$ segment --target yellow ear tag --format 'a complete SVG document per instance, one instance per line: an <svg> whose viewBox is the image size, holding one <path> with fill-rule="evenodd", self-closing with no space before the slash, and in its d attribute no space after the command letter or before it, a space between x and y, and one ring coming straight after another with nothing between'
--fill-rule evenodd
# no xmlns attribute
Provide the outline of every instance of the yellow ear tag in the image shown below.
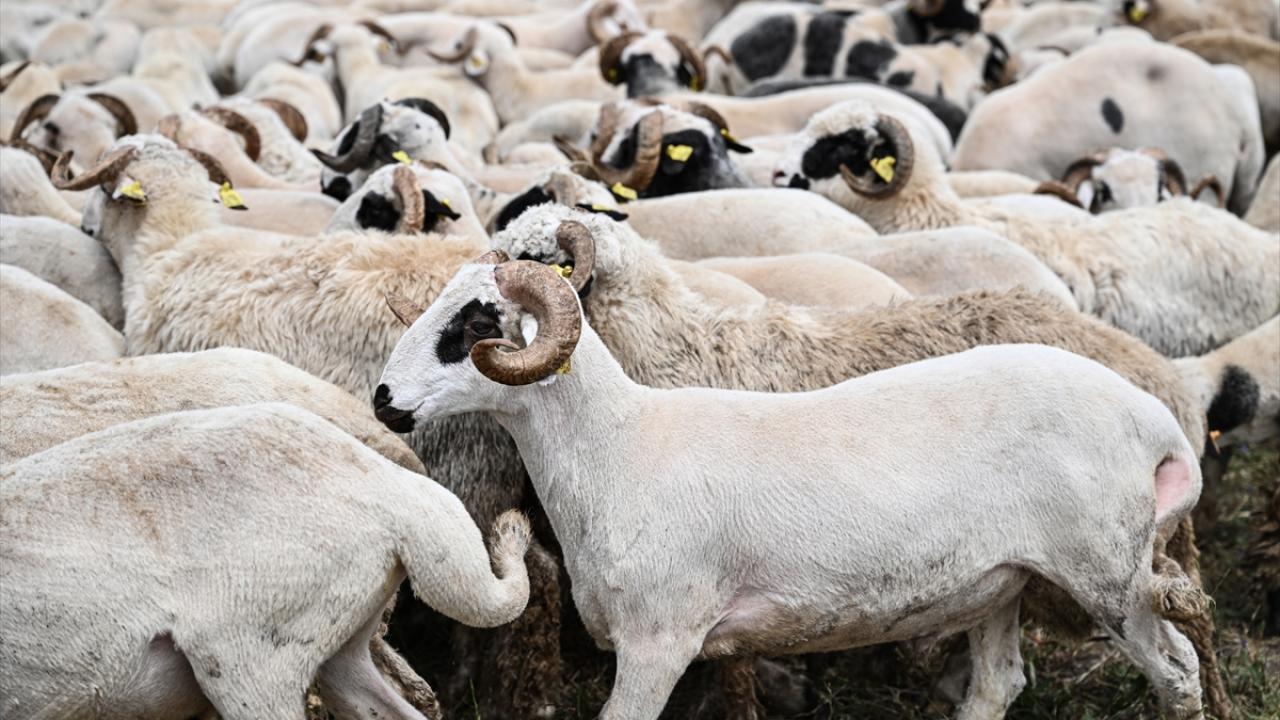
<svg viewBox="0 0 1280 720"><path fill-rule="evenodd" d="M1135 24L1141 23L1147 15L1147 10L1141 7L1135 5L1130 8L1129 15L1130 20Z"/></svg>
<svg viewBox="0 0 1280 720"><path fill-rule="evenodd" d="M560 264L551 264L550 267L561 277L567 279L571 277L573 271L573 267L558 265Z"/></svg>
<svg viewBox="0 0 1280 720"><path fill-rule="evenodd" d="M440 198L440 202L445 206L451 209L452 209L452 206L450 201L446 198Z"/></svg>
<svg viewBox="0 0 1280 720"><path fill-rule="evenodd" d="M673 160L682 163L688 161L693 152L693 147L686 145L669 145L666 149L667 156Z"/></svg>
<svg viewBox="0 0 1280 720"><path fill-rule="evenodd" d="M596 203L591 204L591 209L595 212L607 212L613 209Z"/></svg>
<svg viewBox="0 0 1280 720"><path fill-rule="evenodd" d="M633 189L624 185L620 181L611 187L611 191L618 196L628 200L636 200L638 197L638 193Z"/></svg>
<svg viewBox="0 0 1280 720"><path fill-rule="evenodd" d="M412 161L408 154L402 150L398 150L392 153L393 158L402 164L407 165L411 165Z"/></svg>
<svg viewBox="0 0 1280 720"><path fill-rule="evenodd" d="M696 92L700 90L700 85L699 78L695 76L691 80L689 86L691 90Z"/></svg>
<svg viewBox="0 0 1280 720"><path fill-rule="evenodd" d="M728 141L734 143L738 142L729 132L727 128L720 128L720 134Z"/></svg>
<svg viewBox="0 0 1280 720"><path fill-rule="evenodd" d="M619 75L617 69L611 68L607 71L607 79L610 81L616 81Z"/></svg>
<svg viewBox="0 0 1280 720"><path fill-rule="evenodd" d="M874 158L870 160L871 169L886 183L891 183L895 175L896 158L892 156L888 156L881 158Z"/></svg>
<svg viewBox="0 0 1280 720"><path fill-rule="evenodd" d="M141 187L140 182L136 180L119 189L121 195L135 201L144 202L147 200L147 196Z"/></svg>
<svg viewBox="0 0 1280 720"><path fill-rule="evenodd" d="M566 360L565 363L554 372L559 375L568 375L571 371L571 360Z"/></svg>
<svg viewBox="0 0 1280 720"><path fill-rule="evenodd" d="M232 188L229 182L224 182L219 189L219 197L223 206L229 209L247 209L240 194Z"/></svg>
<svg viewBox="0 0 1280 720"><path fill-rule="evenodd" d="M1209 438L1213 446L1215 453L1220 454L1220 449L1217 442L1222 433L1217 430L1213 430L1208 433Z"/></svg>

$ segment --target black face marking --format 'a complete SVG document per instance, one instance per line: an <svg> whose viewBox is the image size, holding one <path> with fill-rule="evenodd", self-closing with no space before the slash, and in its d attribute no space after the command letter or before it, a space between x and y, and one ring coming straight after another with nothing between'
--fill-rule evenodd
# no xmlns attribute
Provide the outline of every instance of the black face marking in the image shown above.
<svg viewBox="0 0 1280 720"><path fill-rule="evenodd" d="M1112 201L1112 193L1107 183L1102 181L1094 181L1094 192L1090 202L1090 212L1096 214L1101 212L1106 204Z"/></svg>
<svg viewBox="0 0 1280 720"><path fill-rule="evenodd" d="M648 53L632 55L623 63L622 75L627 87L627 97L632 98L661 93L664 80L670 81L670 76L667 69L663 67ZM682 84L687 87L688 79ZM688 76L687 70L684 75Z"/></svg>
<svg viewBox="0 0 1280 720"><path fill-rule="evenodd" d="M629 216L626 214L610 208L600 207L598 208L589 204L579 203L574 207L598 214L603 214L615 221L621 222L626 220Z"/></svg>
<svg viewBox="0 0 1280 720"><path fill-rule="evenodd" d="M366 229L372 228L390 232L394 231L401 215L389 198L375 192L368 192L363 197L356 214L356 223Z"/></svg>
<svg viewBox="0 0 1280 720"><path fill-rule="evenodd" d="M898 87L906 87L910 86L914 79L914 71L907 70L905 71L898 71L890 74L886 80L888 85Z"/></svg>
<svg viewBox="0 0 1280 720"><path fill-rule="evenodd" d="M788 184L789 188L805 190L810 190L810 181L806 178L800 175L793 175Z"/></svg>
<svg viewBox="0 0 1280 720"><path fill-rule="evenodd" d="M444 217L453 220L457 220L462 216L455 211L447 204L438 198L428 190L423 190L422 192L424 199L424 208L426 213L437 218Z"/></svg>
<svg viewBox="0 0 1280 720"><path fill-rule="evenodd" d="M1120 133L1123 128L1124 122L1124 117L1122 112L1118 105L1109 97L1104 99L1101 105L1101 115L1106 123L1114 133Z"/></svg>
<svg viewBox="0 0 1280 720"><path fill-rule="evenodd" d="M854 44L847 53L845 74L849 77L855 77L876 80L878 81L885 67L898 53L889 41L885 40L869 41L863 40Z"/></svg>
<svg viewBox="0 0 1280 720"><path fill-rule="evenodd" d="M505 228L528 209L535 206L556 202L541 186L535 186L521 195L511 200L498 214L494 227L499 231Z"/></svg>
<svg viewBox="0 0 1280 720"><path fill-rule="evenodd" d="M349 197L352 191L352 186L350 180L344 176L337 176L330 181L329 184L322 187L322 192L327 195L336 199L342 201Z"/></svg>
<svg viewBox="0 0 1280 720"><path fill-rule="evenodd" d="M804 41L804 65L803 74L807 77L832 75L834 68L836 55L843 42L847 17L842 13L824 12L813 16L808 26Z"/></svg>
<svg viewBox="0 0 1280 720"><path fill-rule="evenodd" d="M436 346L437 357L442 364L448 364L460 362L467 357L473 345L482 339L503 337L499 324L500 320L496 307L493 303L482 303L477 299L473 299L461 308L450 320L442 332Z"/></svg>
<svg viewBox="0 0 1280 720"><path fill-rule="evenodd" d="M766 18L738 36L731 43L730 52L738 67L750 82L777 74L787 62L796 43L797 29L794 19L788 15L779 15Z"/></svg>
<svg viewBox="0 0 1280 720"><path fill-rule="evenodd" d="M986 36L992 47L987 56L984 64L983 75L984 82L991 88L996 88L1004 85L1008 64L1008 50L1002 40L993 34L987 32Z"/></svg>
<svg viewBox="0 0 1280 720"><path fill-rule="evenodd" d="M715 188L713 173L716 169L718 155L720 162L728 164L727 148L722 137L717 134L712 142L716 143L714 148L703 133L690 129L664 135L658 170L653 180L643 194L647 197L656 197ZM678 145L688 146L693 150L684 162L673 159L668 153L669 148Z"/></svg>
<svg viewBox="0 0 1280 720"><path fill-rule="evenodd" d="M1260 398L1260 390L1256 380L1244 369L1236 365L1227 365L1222 374L1217 393L1211 403L1208 413L1209 430L1226 432L1252 421L1256 415Z"/></svg>
<svg viewBox="0 0 1280 720"><path fill-rule="evenodd" d="M932 16L923 16L916 14L913 10L908 10L909 15L920 25L928 30L926 37L943 32L973 32L979 30L981 23L981 17L977 14L970 11L965 7L964 0L947 0L940 12Z"/></svg>
<svg viewBox="0 0 1280 720"><path fill-rule="evenodd" d="M822 137L807 150L802 159L802 171L807 179L825 179L838 176L840 166L845 165L856 175L863 175L870 170L868 155L870 148L869 143L860 131L850 130L838 135Z"/></svg>
<svg viewBox="0 0 1280 720"><path fill-rule="evenodd" d="M384 384L379 384L375 390L372 402L376 418L394 432L405 433L413 431L414 421L411 411L399 409L392 406L389 388Z"/></svg>

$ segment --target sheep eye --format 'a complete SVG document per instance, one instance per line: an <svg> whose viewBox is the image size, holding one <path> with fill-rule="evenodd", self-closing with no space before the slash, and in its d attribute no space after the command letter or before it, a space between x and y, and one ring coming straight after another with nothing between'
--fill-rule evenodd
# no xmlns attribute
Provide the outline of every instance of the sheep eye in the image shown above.
<svg viewBox="0 0 1280 720"><path fill-rule="evenodd" d="M472 320L468 325L468 330L474 335L480 337L492 337L497 335L497 327L492 321L481 319Z"/></svg>

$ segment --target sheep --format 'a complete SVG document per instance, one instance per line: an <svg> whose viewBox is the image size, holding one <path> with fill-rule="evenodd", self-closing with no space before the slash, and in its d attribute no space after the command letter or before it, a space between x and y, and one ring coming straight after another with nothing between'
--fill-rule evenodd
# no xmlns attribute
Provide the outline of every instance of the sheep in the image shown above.
<svg viewBox="0 0 1280 720"><path fill-rule="evenodd" d="M0 62L22 61L30 59L31 48L42 29L55 22L72 16L70 9L45 3L5 3L0 9Z"/></svg>
<svg viewBox="0 0 1280 720"><path fill-rule="evenodd" d="M1047 46L1062 46L1065 37L1076 38L1086 33L1096 35L1106 11L1100 3L1087 3L1051 1L1035 3L1028 6L1018 6L1015 12L1002 27L994 28L988 23L987 13L984 13L984 28L990 31L998 32L1015 56L1020 56L1026 51ZM1065 49L1080 49L1073 46Z"/></svg>
<svg viewBox="0 0 1280 720"><path fill-rule="evenodd" d="M1199 30L1228 30L1254 34L1271 39L1280 39L1280 11L1272 0L1108 0L1106 6L1109 11L1106 17L1112 24L1120 25L1129 24L1140 28L1159 40L1167 41L1179 35Z"/></svg>
<svg viewBox="0 0 1280 720"><path fill-rule="evenodd" d="M133 66L132 76L147 82L162 95L170 107L176 109L209 105L218 102L219 96L207 72L206 59L199 51L200 43L195 32L180 28L162 28L148 31L142 38L139 46L137 62Z"/></svg>
<svg viewBox="0 0 1280 720"><path fill-rule="evenodd" d="M131 23L144 29L178 25L183 26L217 25L236 4L238 0L215 0L198 4L187 3L180 0L103 0L95 16L105 19L114 19Z"/></svg>
<svg viewBox="0 0 1280 720"><path fill-rule="evenodd" d="M772 392L815 390L871 372L987 344L1038 343L1060 347L1101 362L1162 401L1174 413L1194 448L1203 446L1205 435L1203 408L1193 398L1170 362L1135 338L1044 297L1018 290L1000 293L987 291L918 298L868 312L793 307L774 302L749 306L716 306L686 289L654 246L620 223L565 208L549 206L527 213L493 239L493 247L508 254L574 268L571 278L582 289L586 315L630 377L640 383L663 387L717 387ZM1212 709L1224 707L1226 697L1212 643L1212 619L1203 613L1182 626L1195 640ZM1190 523L1185 523L1180 542L1169 549L1171 556L1197 578L1198 564ZM585 232L560 229L567 219L585 226ZM813 353L816 343L828 350Z"/></svg>
<svg viewBox="0 0 1280 720"><path fill-rule="evenodd" d="M253 99L241 97L225 99L215 106L243 115L253 125L260 137L261 151L255 162L270 174L287 182L313 188L319 187L322 165L305 144L309 133L309 125L302 111L285 101L274 98ZM215 111L214 118L226 117Z"/></svg>
<svg viewBox="0 0 1280 720"><path fill-rule="evenodd" d="M137 27L129 23L76 18L67 18L52 22L41 30L33 40L28 59L54 67L62 83L92 84L128 72L134 63L141 34Z"/></svg>
<svg viewBox="0 0 1280 720"><path fill-rule="evenodd" d="M119 358L125 351L125 342L120 333L92 308L51 284L21 268L0 263L0 307L4 308L5 321L0 324L0 375L27 372L68 366L83 362Z"/></svg>
<svg viewBox="0 0 1280 720"><path fill-rule="evenodd" d="M888 276L864 264L845 257L823 253L808 253L767 257L714 258L700 261L698 265L736 277L769 298L790 304L854 309L888 304L910 298L912 294ZM795 283L797 277L806 277L805 283Z"/></svg>
<svg viewBox="0 0 1280 720"><path fill-rule="evenodd" d="M945 178L954 192L961 198L989 197L1012 194L1026 194L1033 193L1040 186L1039 182L1020 174L1001 170L987 170L983 171L969 171L949 172Z"/></svg>
<svg viewBox="0 0 1280 720"><path fill-rule="evenodd" d="M239 112L223 107L215 107L201 110L190 110L165 116L158 124L154 131L182 146L192 148L218 159L232 185L247 188L261 188L279 190L307 190L309 183L294 182L275 176L256 163L263 146L261 135L256 125ZM314 177L320 177L318 166Z"/></svg>
<svg viewBox="0 0 1280 720"><path fill-rule="evenodd" d="M1280 42L1266 39L1252 33L1226 30L1209 30L1189 33L1172 38L1169 43L1195 53L1210 63L1238 65L1250 75L1256 90L1262 129L1269 155L1280 151Z"/></svg>
<svg viewBox="0 0 1280 720"><path fill-rule="evenodd" d="M91 190L86 214L95 218L95 232L121 268L128 354L194 351L220 346L236 346L268 352L359 397L372 395L378 372L402 331L383 310L383 290L390 289L420 301L432 298L456 268L488 247L471 239L392 235L373 230L303 237L264 234L218 225L208 175L188 154L160 136L138 136L121 140L98 165L71 179L55 171L60 185ZM497 425L485 416L471 416L417 431L408 441L437 481L456 493L480 524L489 524L505 508L522 506L526 478L517 453ZM558 615L548 610L559 606L558 566L541 548L533 554L534 610L528 623L522 620L485 644L496 647L512 642L535 649L486 668L475 681L480 697L507 708L498 714L529 717L554 704L561 680ZM459 657L458 682L444 696L455 699L470 691L468 677L476 656ZM135 182L148 199L143 205L118 196L117 188Z"/></svg>
<svg viewBox="0 0 1280 720"><path fill-rule="evenodd" d="M311 146L331 140L342 129L343 121L338 101L323 78L301 69L289 63L278 61L267 65L252 76L242 91L242 96L259 100L281 102L297 109L304 121L306 132L299 140Z"/></svg>
<svg viewBox="0 0 1280 720"><path fill-rule="evenodd" d="M118 137L149 130L170 110L164 99L145 83L125 76L83 89L72 89L57 95L44 95L31 102L14 122L9 142L24 141L40 149L57 154L70 149L82 162L91 163Z"/></svg>
<svg viewBox="0 0 1280 720"><path fill-rule="evenodd" d="M489 22L477 22L464 31L445 52L430 51L431 56L439 62L447 64L460 64L463 74L488 91L499 119L505 124L524 118L538 109L562 100L590 99L604 102L619 98L618 90L601 79L593 68L571 68L536 73L526 67L515 52L516 42L504 28Z"/></svg>
<svg viewBox="0 0 1280 720"><path fill-rule="evenodd" d="M1184 197L1149 207L1135 208L1069 221L1046 222L1031 213L961 201L944 182L942 161L927 142L917 148L906 125L861 103L847 103L817 114L778 168L783 177L796 178L866 220L880 233L969 225L987 228L1027 248L1068 284L1082 312L1095 315L1143 340L1160 352L1175 357L1204 353L1257 326L1280 310L1280 276L1271 271L1280 261L1280 238L1257 230L1230 214Z"/></svg>
<svg viewBox="0 0 1280 720"><path fill-rule="evenodd" d="M470 201L466 186L457 178L446 171L427 167L421 164L406 165L398 163L381 168L372 174L357 192L348 197L336 210L325 229L326 234L374 229L398 234L429 233L468 238L479 244L487 243L488 235L480 224Z"/></svg>
<svg viewBox="0 0 1280 720"><path fill-rule="evenodd" d="M1169 410L1104 366L1055 348L1005 345L983 348L885 371L815 392L777 395L710 389L653 389L630 380L583 317L574 288L549 267L527 261L465 265L399 342L380 378L379 418L397 426L471 411L491 411L513 436L563 548L577 608L595 643L618 654L617 677L601 718L657 718L677 681L694 658L829 650L969 630L974 673L960 717L999 717L1025 684L1018 652L1019 594L1032 575L1051 578L1073 596L1150 678L1162 705L1171 717L1203 717L1194 645L1167 620L1166 599L1191 584L1179 569L1153 571L1153 543L1187 517L1201 490L1196 453ZM440 330L458 320L471 334L438 348ZM971 424L939 406L981 408L983 421ZM1028 492L1026 472L1060 466L1035 487L1052 493ZM786 539L814 526L827 528L800 549ZM913 516L959 520L924 528ZM987 492L956 491L979 477ZM1098 427L1118 441L1100 451ZM1021 436L1035 422L1043 424L1034 443ZM625 521L598 511L626 505ZM969 561L949 566L938 558L958 553ZM873 418L880 442L860 430ZM873 547L850 562L849 547ZM814 422L823 424L822 440L814 442Z"/></svg>
<svg viewBox="0 0 1280 720"><path fill-rule="evenodd" d="M528 186L515 193L496 193L475 187L471 188L480 221L489 232L500 230L530 207L550 202L606 214L617 219L625 219L625 213L621 212L613 194L596 181L600 178L588 167L576 162L568 166L558 165L545 170Z"/></svg>
<svg viewBox="0 0 1280 720"><path fill-rule="evenodd" d="M669 258L692 260L720 257L749 256L763 257L806 252L835 253L875 268L915 294L945 295L976 289L1006 290L1018 287L1040 293L1073 310L1076 302L1064 283L1027 250L989 232L973 228L954 228L938 232L904 233L879 238L865 222L824 198L801 190L740 189L686 194L644 200L624 205L628 223L642 237L657 243ZM802 234L793 232L798 225L806 228Z"/></svg>
<svg viewBox="0 0 1280 720"><path fill-rule="evenodd" d="M1247 223L1272 233L1280 233L1280 199L1280 164L1276 155L1272 157L1254 200L1244 218Z"/></svg>
<svg viewBox="0 0 1280 720"><path fill-rule="evenodd" d="M1209 431L1216 435L1214 445L1224 448L1243 443L1261 442L1280 435L1280 317L1275 317L1248 333L1205 355L1173 361L1189 389L1199 399L1207 414Z"/></svg>
<svg viewBox="0 0 1280 720"><path fill-rule="evenodd" d="M0 263L21 268L57 287L89 306L118 331L124 326L119 272L110 256L100 244L82 232L61 222L43 217L22 217L0 214Z"/></svg>
<svg viewBox="0 0 1280 720"><path fill-rule="evenodd" d="M1178 159L1189 177L1215 176L1222 183L1231 211L1243 213L1253 195L1264 160L1261 132L1251 82L1242 70L1228 66L1212 67L1190 52L1159 43L1116 41L1089 47L1015 85L994 93L974 109L958 141L950 165L955 170L1003 169L1043 181L1060 177L1070 163L1100 147L1159 147Z"/></svg>
<svg viewBox="0 0 1280 720"><path fill-rule="evenodd" d="M625 85L628 99L646 96L659 96L686 88L696 92L707 87L707 76L703 58L684 38L662 31L651 31L646 33L626 32L609 39L601 48L598 56L600 72L606 81L615 85Z"/></svg>
<svg viewBox="0 0 1280 720"><path fill-rule="evenodd" d="M212 711L225 718L305 718L304 693L314 677L327 707L339 715L424 718L381 677L368 650L386 606L406 576L418 596L447 615L470 625L491 627L509 622L523 611L530 591L524 558L532 534L526 519L514 510L495 522L490 552L486 553L482 534L457 498L439 485L384 458L323 418L288 404L262 404L167 414L117 425L77 438L0 468L7 599L0 611L6 643L0 651L2 714L41 709L93 712L101 707L141 716L202 716ZM97 591L64 590L92 577ZM85 638L93 638L92 661L83 661ZM75 624L51 620L75 616Z"/></svg>
<svg viewBox="0 0 1280 720"><path fill-rule="evenodd" d="M242 3L243 12L229 14L224 23L224 33L217 51L219 74L230 88L241 89L263 68L281 61L303 65L308 59L312 43L326 26L350 22L370 22L370 15L343 7L323 7L303 2L273 2L260 5ZM329 81L333 81L334 69L331 63L318 70Z"/></svg>
<svg viewBox="0 0 1280 720"><path fill-rule="evenodd" d="M13 125L24 108L40 96L59 93L62 85L54 72L47 66L29 61L23 61L14 65L7 65L0 69L0 139L11 138Z"/></svg>
<svg viewBox="0 0 1280 720"><path fill-rule="evenodd" d="M1196 199L1206 190L1212 191L1220 208L1225 200L1221 184L1214 176L1202 177L1191 187L1179 164L1158 148L1142 148L1138 150L1111 148L1085 156L1068 166L1060 182L1046 182L1036 191L1055 195L1093 213L1154 205L1162 201L1184 195Z"/></svg>
<svg viewBox="0 0 1280 720"><path fill-rule="evenodd" d="M43 216L74 226L80 226L81 214L74 210L50 183L47 172L40 159L28 151L10 147L0 147L0 213L18 216Z"/></svg>

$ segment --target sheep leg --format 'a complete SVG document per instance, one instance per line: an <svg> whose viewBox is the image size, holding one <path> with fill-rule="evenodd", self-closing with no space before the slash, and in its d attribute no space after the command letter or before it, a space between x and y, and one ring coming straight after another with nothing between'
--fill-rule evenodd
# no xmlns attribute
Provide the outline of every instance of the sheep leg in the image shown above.
<svg viewBox="0 0 1280 720"><path fill-rule="evenodd" d="M370 645L381 623L381 608L343 646L336 654L321 666L317 675L319 693L327 709L339 718L358 720L372 720L376 718L387 718L393 720L423 720L424 716L395 691L375 666L370 650ZM438 707L433 718L440 718ZM379 638L378 643L385 645Z"/></svg>
<svg viewBox="0 0 1280 720"><path fill-rule="evenodd" d="M1019 613L1020 599L1016 597L968 633L972 668L971 679L965 699L957 715L957 720L984 720L988 718L1001 718L1026 684L1019 647Z"/></svg>
<svg viewBox="0 0 1280 720"><path fill-rule="evenodd" d="M1107 628L1113 640L1146 675L1158 696L1166 716L1180 720L1202 720L1204 716L1201 700L1201 690L1198 673L1198 659L1192 643L1169 622L1156 615L1150 607L1139 604L1124 622L1122 630Z"/></svg>
<svg viewBox="0 0 1280 720"><path fill-rule="evenodd" d="M292 657L282 657L279 651L259 643L251 643L244 638L230 638L225 647L217 647L202 651L189 647L185 653L191 662L196 681L223 720L259 720L263 718L277 718L281 720L306 720L305 698L307 673L301 671L297 663L291 663Z"/></svg>
<svg viewBox="0 0 1280 720"><path fill-rule="evenodd" d="M659 717L676 684L699 651L701 644L700 638L691 637L649 636L617 641L617 667L614 684L609 698L600 716L600 720L653 720Z"/></svg>

